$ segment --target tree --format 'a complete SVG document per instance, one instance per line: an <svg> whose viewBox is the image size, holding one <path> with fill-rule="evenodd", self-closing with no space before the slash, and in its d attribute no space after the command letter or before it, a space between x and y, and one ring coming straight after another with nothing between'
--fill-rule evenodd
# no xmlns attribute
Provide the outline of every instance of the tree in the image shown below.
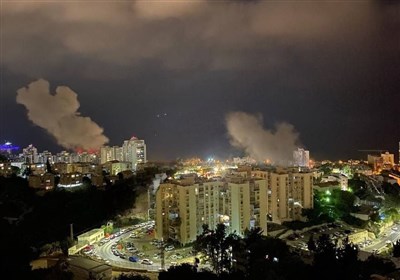
<svg viewBox="0 0 400 280"><path fill-rule="evenodd" d="M219 275L224 271L230 272L232 269L232 251L233 241L238 239L237 234L230 234L227 236L226 230L226 226L223 224L218 224L215 230L210 230L208 225L203 225L203 232L197 238L194 245L195 250L202 253L205 260L210 260L212 266L214 271Z"/></svg>
<svg viewBox="0 0 400 280"><path fill-rule="evenodd" d="M398 240L394 243L393 244L393 253L392 251L393 257L399 258L397 257L400 257L400 240Z"/></svg>
<svg viewBox="0 0 400 280"><path fill-rule="evenodd" d="M187 263L186 263L176 266L171 266L167 271L163 271L159 273L159 275L158 279L161 280L166 280L187 279L194 279L197 272L197 268Z"/></svg>
<svg viewBox="0 0 400 280"><path fill-rule="evenodd" d="M370 279L370 275L373 274L385 275L395 270L395 264L391 261L388 259L382 258L375 255L371 255L362 263L360 272L363 278L361 279Z"/></svg>
<svg viewBox="0 0 400 280"><path fill-rule="evenodd" d="M144 275L131 273L129 274L122 273L117 277L113 279L118 280L150 280L150 278L149 277Z"/></svg>
<svg viewBox="0 0 400 280"><path fill-rule="evenodd" d="M49 159L47 159L46 164L46 172L49 173L53 173L52 170L51 163L50 165Z"/></svg>
<svg viewBox="0 0 400 280"><path fill-rule="evenodd" d="M314 236L312 235L311 234L307 243L307 247L309 251L314 252L316 249L316 244L314 240Z"/></svg>
<svg viewBox="0 0 400 280"><path fill-rule="evenodd" d="M348 280L356 279L358 276L360 268L360 261L358 260L359 248L355 245L349 241L348 237L343 240L342 245L337 251L337 256L340 268L341 274L342 274L340 279L350 279Z"/></svg>
<svg viewBox="0 0 400 280"><path fill-rule="evenodd" d="M314 255L313 270L314 268L315 277L318 279L340 279L338 273L338 263L336 251L336 244L332 242L327 234L322 234L319 238L317 242L317 247Z"/></svg>
<svg viewBox="0 0 400 280"><path fill-rule="evenodd" d="M187 263L186 263L179 265L175 266L171 266L167 271L163 271L159 273L158 279L161 280L175 280L179 279L196 280L214 280L221 279L215 274L209 271L197 271L197 267L191 265Z"/></svg>
<svg viewBox="0 0 400 280"><path fill-rule="evenodd" d="M247 268L242 275L248 279L254 280L275 279L307 279L307 269L299 257L290 253L289 248L283 240L262 235L262 230L259 228L255 228L245 233L245 237L243 238L245 245L242 251L242 255L247 255L244 263Z"/></svg>

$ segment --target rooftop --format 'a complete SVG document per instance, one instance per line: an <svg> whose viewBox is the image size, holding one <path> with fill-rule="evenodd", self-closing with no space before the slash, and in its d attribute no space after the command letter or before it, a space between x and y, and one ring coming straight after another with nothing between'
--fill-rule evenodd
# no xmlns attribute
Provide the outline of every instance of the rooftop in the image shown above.
<svg viewBox="0 0 400 280"><path fill-rule="evenodd" d="M78 267L87 270L93 271L98 273L112 269L112 267L106 264L101 263L93 260L81 257L74 256L70 256L68 259L68 263L72 266Z"/></svg>
<svg viewBox="0 0 400 280"><path fill-rule="evenodd" d="M94 234L95 234L101 230L104 230L100 228L95 228L97 229L93 229L78 236L83 237L85 237L90 236Z"/></svg>

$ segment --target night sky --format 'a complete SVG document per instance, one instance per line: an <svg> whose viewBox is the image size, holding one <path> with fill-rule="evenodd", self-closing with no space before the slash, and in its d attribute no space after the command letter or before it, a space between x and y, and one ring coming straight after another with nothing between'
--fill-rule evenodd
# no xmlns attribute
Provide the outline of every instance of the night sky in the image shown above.
<svg viewBox="0 0 400 280"><path fill-rule="evenodd" d="M49 81L52 95L58 86L66 86L76 93L80 106L73 118L88 117L103 129L110 145L119 145L133 135L146 141L148 158L152 160L166 160L191 156L223 158L246 155L245 149L239 149L228 132L227 116L243 111L246 116L255 116L264 129L274 135L280 122L289 123L297 137L296 144L310 150L311 157L318 160L329 159L367 158L359 149L387 149L396 156L400 139L400 6L399 2L367 1L168 1L156 2L140 1L113 2L101 1L51 1L35 2L1 1L1 102L0 142L9 141L22 147L33 144L41 151L46 149L56 153L64 149L52 134L29 120L26 107L17 102L17 91L40 78ZM57 114L59 110L47 101L35 98L35 109L42 118L53 121L52 128L60 123L48 113ZM252 132L242 131L250 140L254 138Z"/></svg>

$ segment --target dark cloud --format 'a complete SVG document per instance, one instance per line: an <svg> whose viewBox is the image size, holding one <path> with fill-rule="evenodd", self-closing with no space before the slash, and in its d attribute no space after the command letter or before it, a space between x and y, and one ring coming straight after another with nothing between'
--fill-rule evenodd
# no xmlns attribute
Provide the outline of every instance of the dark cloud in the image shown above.
<svg viewBox="0 0 400 280"><path fill-rule="evenodd" d="M149 142L149 154L151 158L167 158L196 154L203 155L211 153L228 155L232 153L224 124L226 113L232 111L261 112L268 128L281 121L292 123L301 134L304 145L311 150L311 155L326 156L334 158L356 156L359 148L378 146L393 150L400 138L399 111L395 104L399 101L400 49L399 4L384 5L373 2L342 2L320 1L316 2L226 1L190 1L169 3L152 1L104 2L3 2L2 7L2 53L1 64L3 76L2 100L8 107L1 113L22 114L11 101L17 89L40 77L46 77L53 84L67 84L79 93L82 114L93 117L104 128L112 143L118 144L133 133ZM12 134L12 123L2 121L2 135ZM162 111L168 111L168 118L159 120L152 117ZM19 116L14 124L26 126ZM24 82L15 88L15 80Z"/></svg>

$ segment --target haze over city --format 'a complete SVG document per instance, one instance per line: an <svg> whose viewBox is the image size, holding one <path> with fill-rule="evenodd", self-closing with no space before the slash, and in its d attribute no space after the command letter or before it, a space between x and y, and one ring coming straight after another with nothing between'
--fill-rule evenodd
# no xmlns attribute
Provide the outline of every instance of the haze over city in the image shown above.
<svg viewBox="0 0 400 280"><path fill-rule="evenodd" d="M305 147L316 159L361 158L360 149L378 149L396 151L400 134L399 116L400 88L399 5L394 2L365 1L341 2L313 2L223 1L216 2L204 1L176 2L172 5L162 1L92 2L39 2L1 1L1 103L0 138L24 147L32 143L40 150L59 151L63 149L96 148L106 143L116 145L133 135L146 140L149 160L173 159L195 155L225 157L249 154L265 158L290 156L295 147ZM26 91L31 84L41 88L38 98ZM60 85L64 102L50 97Z"/></svg>
<svg viewBox="0 0 400 280"><path fill-rule="evenodd" d="M400 1L373 1L168 0L0 0L0 244L2 249L0 265L2 279L127 280L174 280L178 279L209 280L337 280L385 280L400 278Z"/></svg>

